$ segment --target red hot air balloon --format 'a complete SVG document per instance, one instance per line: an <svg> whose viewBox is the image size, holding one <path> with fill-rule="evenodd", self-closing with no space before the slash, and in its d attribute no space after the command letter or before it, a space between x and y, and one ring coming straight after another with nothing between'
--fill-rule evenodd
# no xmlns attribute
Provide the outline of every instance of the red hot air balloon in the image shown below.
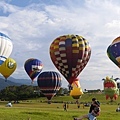
<svg viewBox="0 0 120 120"><path fill-rule="evenodd" d="M90 58L91 53L91 49L89 44L87 40L81 36L77 35L64 35L57 38L51 43L50 48L50 56L53 63L59 71L66 79L71 85L75 80L76 82L77 77L81 72L84 68L88 62Z"/></svg>
<svg viewBox="0 0 120 120"><path fill-rule="evenodd" d="M24 68L30 78L31 78L33 84L34 79L39 75L39 74L42 70L43 69L43 65L41 61L37 59L31 58L27 60L26 61L24 64Z"/></svg>
<svg viewBox="0 0 120 120"><path fill-rule="evenodd" d="M57 72L51 71L45 71L47 72L43 72L38 76L37 81L39 87L41 92L46 96L48 100L51 100L54 95L56 95L56 94L59 90L61 86L61 77Z"/></svg>

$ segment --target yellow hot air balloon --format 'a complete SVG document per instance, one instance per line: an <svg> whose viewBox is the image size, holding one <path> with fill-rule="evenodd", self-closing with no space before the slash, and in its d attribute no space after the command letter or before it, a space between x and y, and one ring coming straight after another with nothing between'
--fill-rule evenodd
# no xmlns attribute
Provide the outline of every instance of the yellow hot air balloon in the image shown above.
<svg viewBox="0 0 120 120"><path fill-rule="evenodd" d="M72 86L72 90L70 92L70 96L71 96L75 99L79 99L82 94L83 94L79 81L77 80L78 81L74 81L71 86Z"/></svg>
<svg viewBox="0 0 120 120"><path fill-rule="evenodd" d="M6 59L6 60L0 67L0 73L5 77L6 81L7 79L15 70L17 66L17 64L15 60L11 58L10 58Z"/></svg>

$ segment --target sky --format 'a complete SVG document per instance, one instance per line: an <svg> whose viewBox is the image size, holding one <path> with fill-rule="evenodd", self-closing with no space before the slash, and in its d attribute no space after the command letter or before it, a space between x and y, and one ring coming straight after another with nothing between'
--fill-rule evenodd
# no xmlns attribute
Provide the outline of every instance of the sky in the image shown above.
<svg viewBox="0 0 120 120"><path fill-rule="evenodd" d="M80 35L87 39L90 44L91 48L91 56L89 62L83 70L78 76L80 83L82 89L103 89L103 83L102 79L107 76L111 77L113 75L114 78L120 77L120 69L108 58L107 53L107 48L112 42L116 37L120 36L120 1L118 0L21 0L0 0L0 31L10 37L12 41L13 45L13 50L10 57L17 61L17 68L11 76L17 79L30 79L24 69L24 64L26 60L30 58L34 58L38 59L42 61L44 65L43 71L54 71L59 72L55 67L50 58L49 49L50 45L54 39L62 35L73 34ZM68 83L66 79L62 75L62 87L67 87Z"/></svg>

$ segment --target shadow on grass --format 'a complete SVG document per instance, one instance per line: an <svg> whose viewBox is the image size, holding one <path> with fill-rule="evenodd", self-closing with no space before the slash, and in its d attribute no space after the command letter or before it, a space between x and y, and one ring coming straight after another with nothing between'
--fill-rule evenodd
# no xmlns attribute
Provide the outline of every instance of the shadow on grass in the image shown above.
<svg viewBox="0 0 120 120"><path fill-rule="evenodd" d="M34 115L39 115L46 116L46 114L49 115L49 113L41 112L21 112L24 114L28 114L31 115L29 114Z"/></svg>

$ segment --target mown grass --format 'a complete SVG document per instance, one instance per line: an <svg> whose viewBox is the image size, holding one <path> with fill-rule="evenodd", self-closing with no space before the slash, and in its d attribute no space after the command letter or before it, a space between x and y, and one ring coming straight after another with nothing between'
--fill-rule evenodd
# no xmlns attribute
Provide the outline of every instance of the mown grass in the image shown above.
<svg viewBox="0 0 120 120"><path fill-rule="evenodd" d="M3 103L1 100L0 105L0 120L73 120L73 117L77 117L88 113L89 107L87 107L83 108L82 106L78 109L76 104L69 104L69 106L68 111L64 111L63 108L63 103L54 103L48 104L47 102L43 102L47 99L45 98L37 98L33 100L21 101L17 104L13 104L13 107L5 107L5 106L7 102L4 101ZM101 113L99 117L98 116L98 120L119 120L120 118L120 112L117 112L115 111L118 106L117 104L119 103L119 99L114 102L110 102L106 100L104 95L99 95L91 94L89 95L83 95L79 101L84 102L91 102L91 98L94 97L96 97L101 103ZM62 96L64 97L54 97L52 101L58 102L59 101L75 102L76 101L72 98L67 96Z"/></svg>

